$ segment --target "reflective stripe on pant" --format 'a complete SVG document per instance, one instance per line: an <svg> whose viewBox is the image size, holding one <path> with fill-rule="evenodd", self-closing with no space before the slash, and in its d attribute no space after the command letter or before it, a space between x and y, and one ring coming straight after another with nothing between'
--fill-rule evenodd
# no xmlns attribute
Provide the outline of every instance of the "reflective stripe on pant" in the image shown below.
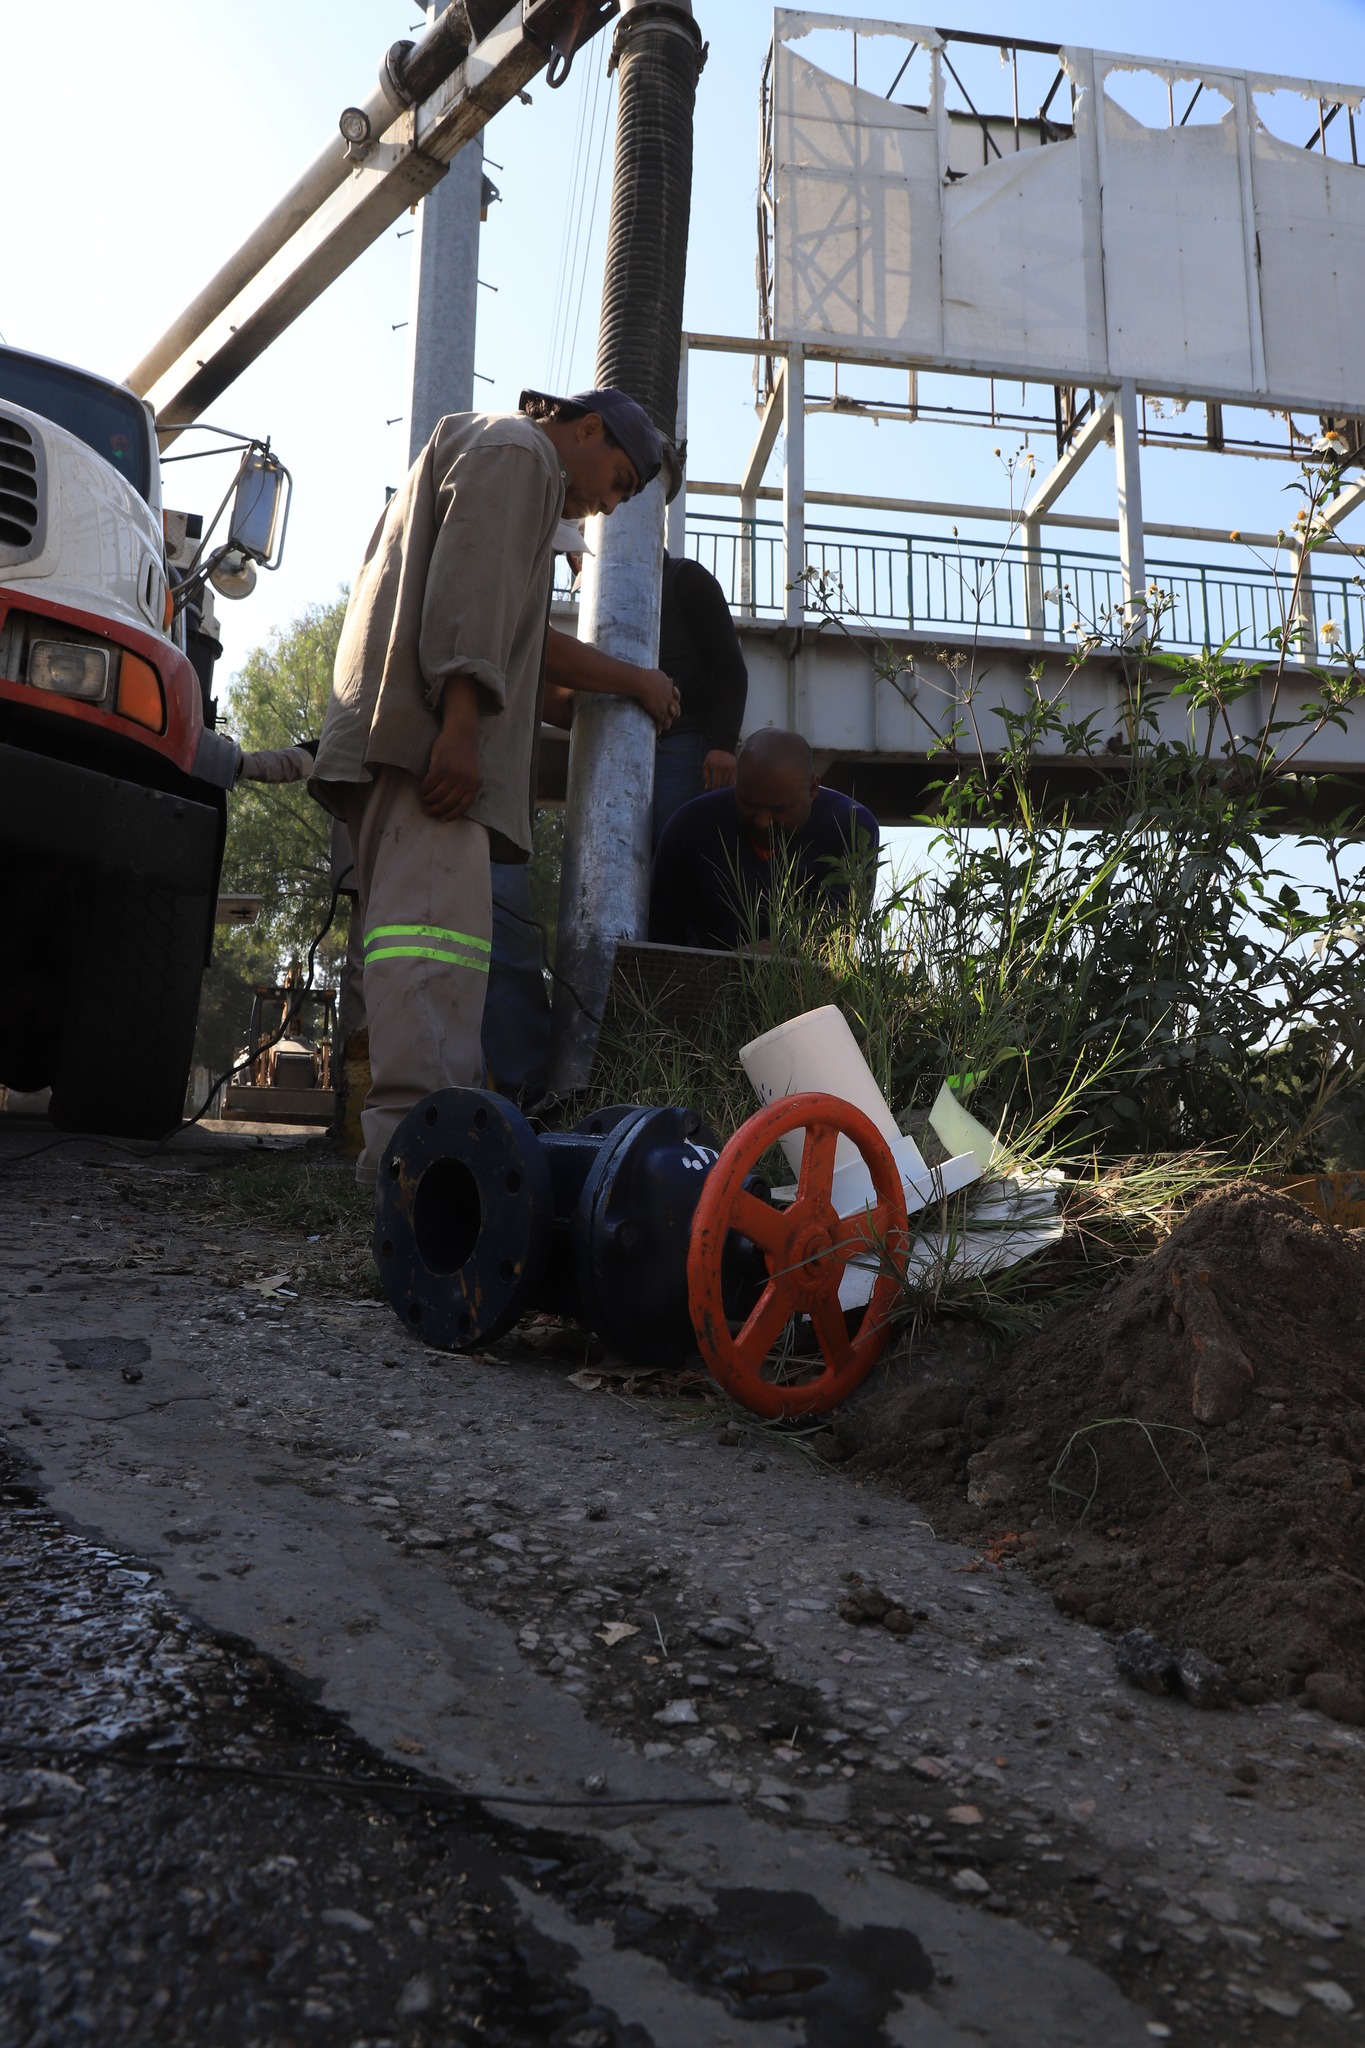
<svg viewBox="0 0 1365 2048"><path fill-rule="evenodd" d="M448 928L422 924L393 924L368 927L364 941L364 963L367 968L379 960L402 958L428 959L467 967L473 971L487 974L489 970L490 941Z"/></svg>
<svg viewBox="0 0 1365 2048"><path fill-rule="evenodd" d="M369 1032L371 1084L362 1116L364 1147L356 1170L359 1181L372 1182L394 1129L414 1103L436 1088L482 1085L483 1069L480 1034L491 947L491 910L488 836L484 827L469 820L433 821L421 811L415 776L384 765L371 784L350 786L345 793L365 937L364 989Z"/></svg>

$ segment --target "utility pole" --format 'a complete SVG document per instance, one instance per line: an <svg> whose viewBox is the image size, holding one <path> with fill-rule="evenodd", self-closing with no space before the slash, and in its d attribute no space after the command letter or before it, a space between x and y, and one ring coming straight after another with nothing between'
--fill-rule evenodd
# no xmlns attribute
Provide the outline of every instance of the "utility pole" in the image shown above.
<svg viewBox="0 0 1365 2048"><path fill-rule="evenodd" d="M706 53L688 0L622 0L609 63L620 73L613 184L596 374L598 387L621 387L647 410L670 448L675 441L692 165L692 121L696 84ZM647 924L655 732L651 720L633 701L585 695L576 704L570 752L557 949L550 1083L561 1094L587 1083L617 943L643 937ZM680 460L608 519L594 519L580 605L579 636L623 660L647 666L657 663L665 504L681 473Z"/></svg>
<svg viewBox="0 0 1365 2048"><path fill-rule="evenodd" d="M409 328L408 461L414 463L443 415L473 409L480 227L484 184L481 137L474 137L452 159L447 174L420 203L417 210L413 252ZM448 0L438 0L428 11L429 26L444 11Z"/></svg>
<svg viewBox="0 0 1365 2048"><path fill-rule="evenodd" d="M475 353L480 227L484 181L481 144L476 137L453 158L447 176L420 203L414 235L409 328L408 461L415 461L443 415L474 409Z"/></svg>

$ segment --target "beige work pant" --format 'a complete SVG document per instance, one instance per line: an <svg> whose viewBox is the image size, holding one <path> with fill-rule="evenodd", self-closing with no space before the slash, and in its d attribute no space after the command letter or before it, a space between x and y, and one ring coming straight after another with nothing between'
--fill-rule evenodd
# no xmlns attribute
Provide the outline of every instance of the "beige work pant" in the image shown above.
<svg viewBox="0 0 1365 2048"><path fill-rule="evenodd" d="M469 820L436 821L422 811L413 774L382 765L370 784L340 787L352 844L365 938L364 991L368 1021L371 1083L362 1115L364 1145L357 1167L357 1182L373 1185L385 1149L403 1116L421 1097L441 1087L482 1085L481 1024L488 978L492 924L489 845L485 827Z"/></svg>

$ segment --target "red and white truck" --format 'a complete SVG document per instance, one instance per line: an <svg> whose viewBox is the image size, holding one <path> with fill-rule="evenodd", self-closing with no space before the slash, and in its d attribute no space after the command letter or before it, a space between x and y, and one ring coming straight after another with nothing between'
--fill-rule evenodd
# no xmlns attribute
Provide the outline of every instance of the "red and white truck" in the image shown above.
<svg viewBox="0 0 1365 2048"><path fill-rule="evenodd" d="M226 822L226 797L239 764L236 743L214 730L212 669L218 650L205 579L214 569L229 594L243 594L281 529L287 474L259 443L247 447L227 544L209 555L185 515L164 513L158 438L152 410L126 386L34 354L0 347L0 921L6 957L0 975L0 1082L17 1091L52 1089L50 1115L63 1128L145 1137L164 1136L182 1116L203 972L211 950Z"/></svg>

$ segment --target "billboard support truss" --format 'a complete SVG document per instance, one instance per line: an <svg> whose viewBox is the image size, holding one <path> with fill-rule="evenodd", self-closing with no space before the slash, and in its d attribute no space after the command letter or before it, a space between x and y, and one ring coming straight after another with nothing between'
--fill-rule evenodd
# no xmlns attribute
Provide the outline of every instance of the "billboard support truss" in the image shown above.
<svg viewBox="0 0 1365 2048"><path fill-rule="evenodd" d="M1182 400L1356 416L1362 403L1358 337L1365 328L1365 168L1326 153L1327 131L1343 109L1353 151L1363 88L1059 45L1054 86L1033 117L1019 110L1018 54L1047 45L1003 44L1013 102L999 114L978 107L963 82L954 47L995 39L779 8L764 83L760 178L760 309L765 335L930 369L1074 388L1113 389L1127 376L1143 391ZM925 105L904 104L822 70L800 47L817 30L847 30L857 42L889 37L926 56ZM1318 111L1312 137L1297 145L1270 132L1257 108L1257 96L1288 94ZM1150 126L1122 104L1110 87L1133 72L1164 83L1168 122Z"/></svg>
<svg viewBox="0 0 1365 2048"><path fill-rule="evenodd" d="M811 411L1055 433L1057 464L1024 503L1023 544L1038 548L1043 520L1086 458L1104 441L1114 447L1124 613L1130 629L1140 628L1146 601L1140 448L1182 446L1303 461L1320 432L1336 432L1340 464L1365 463L1365 391L1358 337L1365 331L1365 180L1356 128L1365 88L802 10L778 9L762 83L758 218L759 335L752 352L761 423L737 492L743 524L752 531L765 469L781 426L788 625L804 618L804 420ZM839 364L901 371L905 399L853 395L839 388ZM1301 142L1270 132L1260 108L1275 94L1311 110ZM852 40L852 79L822 68L802 45L833 30ZM1007 104L997 110L968 66L998 51ZM890 89L872 90L867 48L892 42ZM1334 529L1365 497L1361 485L1344 489L1323 524ZM1043 637L1042 571L1028 587L1029 634ZM1046 85L1031 113L1020 85L1023 56ZM934 375L965 380L966 404L945 401ZM833 390L811 390L807 369L829 365ZM1017 408L998 388L1006 382L1021 394Z"/></svg>

